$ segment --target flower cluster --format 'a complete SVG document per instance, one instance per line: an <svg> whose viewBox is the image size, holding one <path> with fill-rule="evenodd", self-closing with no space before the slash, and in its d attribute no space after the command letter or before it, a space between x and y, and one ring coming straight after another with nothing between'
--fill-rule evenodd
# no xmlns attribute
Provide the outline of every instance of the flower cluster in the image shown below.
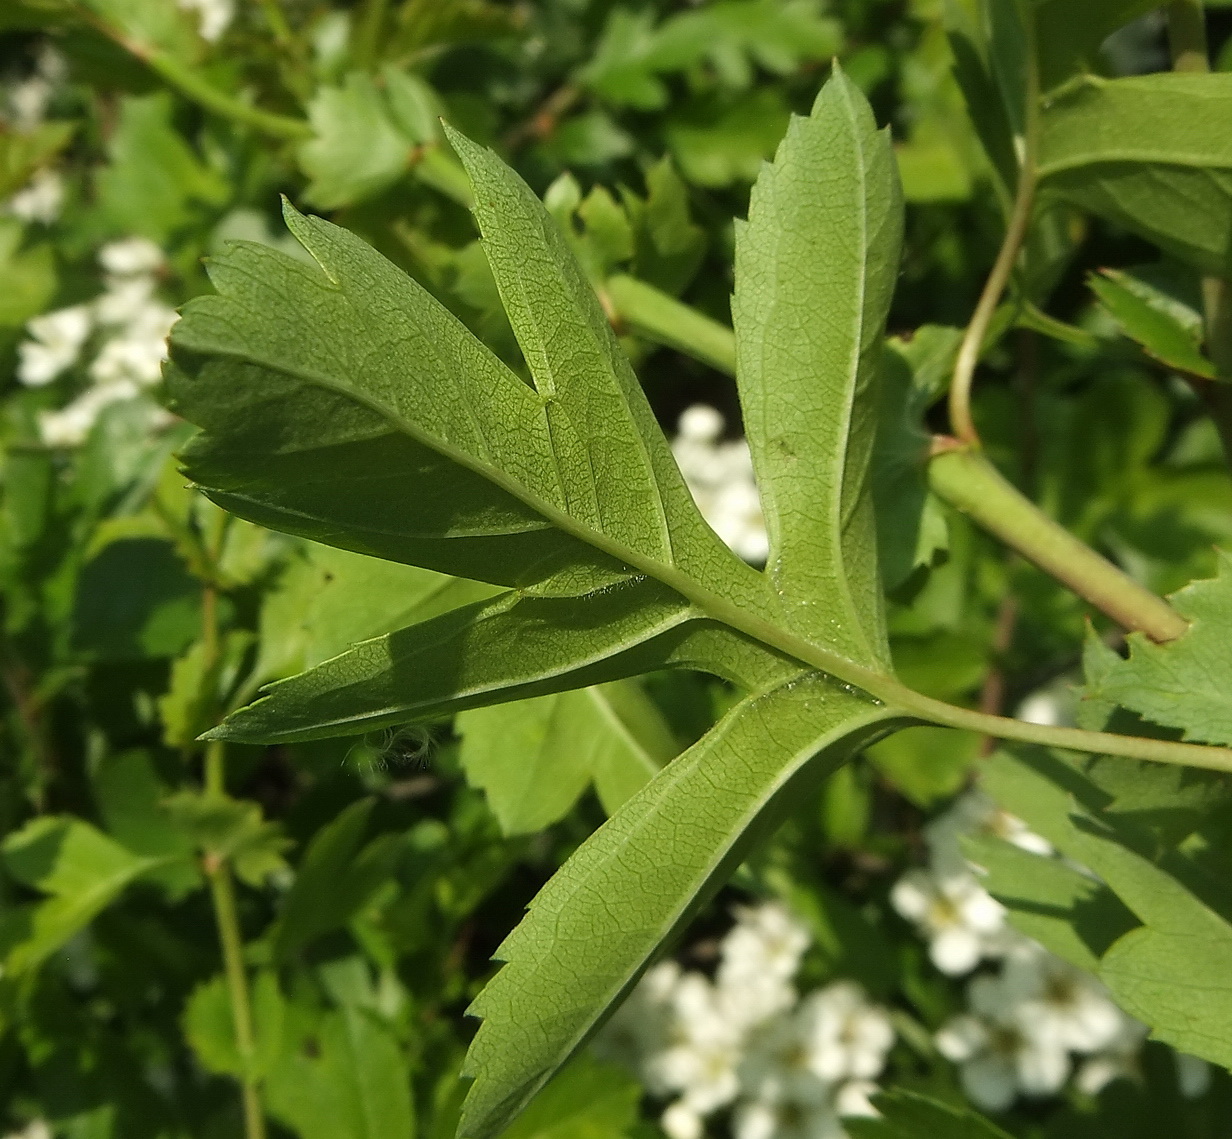
<svg viewBox="0 0 1232 1139"><path fill-rule="evenodd" d="M672 445L673 452L700 511L713 529L738 556L753 564L764 564L769 547L765 522L755 481L749 446L744 439L723 441L725 419L715 408L695 404L680 416L677 435Z"/></svg>
<svg viewBox="0 0 1232 1139"><path fill-rule="evenodd" d="M46 43L36 55L34 72L27 77L6 85L0 95L0 117L7 126L21 134L33 132L43 123L52 100L67 75L67 66L62 55ZM49 167L35 171L29 182L0 205L0 212L9 214L24 222L38 222L49 224L58 218L64 202L64 186L59 173Z"/></svg>
<svg viewBox="0 0 1232 1139"><path fill-rule="evenodd" d="M705 1133L707 1116L729 1110L733 1139L843 1139L842 1116L875 1114L868 1102L895 1036L887 1010L870 1003L857 983L841 979L800 998L793 983L809 939L806 930L778 903L737 909L735 926L723 940L714 980L668 961L651 969L605 1030L597 1045L607 1056L631 1066L651 1094L669 1102L660 1121L670 1139L697 1139Z"/></svg>
<svg viewBox="0 0 1232 1139"><path fill-rule="evenodd" d="M47 385L80 362L85 354L92 356L86 370L91 385L62 409L41 412L39 426L44 443L55 446L72 446L82 443L102 409L113 402L135 398L158 382L167 353L166 340L178 314L156 297L158 274L165 264L161 249L143 238L133 238L104 245L98 259L105 272L105 291L92 302L64 308L31 319L26 326L30 338L19 345L18 379L31 388Z"/></svg>
<svg viewBox="0 0 1232 1139"><path fill-rule="evenodd" d="M1004 908L987 893L961 852L962 836L989 833L1038 855L1052 855L1051 844L976 789L960 797L950 809L925 828L930 858L928 868L908 871L894 887L890 899L900 914L914 923L929 943L930 959L939 970L951 976L969 975L984 959L998 961L997 971L978 974L967 984L968 1011L949 1020L935 1036L940 1054L959 1065L960 1080L969 1099L984 1111L1004 1111L1020 1096L1039 1097L1057 1094L1073 1074L1077 1088L1092 1095L1113 1079L1134 1074L1147 1028L1118 1009L1100 982L1009 927ZM1181 1087L1189 1094L1200 1094L1207 1067L1193 1057L1177 1057Z"/></svg>

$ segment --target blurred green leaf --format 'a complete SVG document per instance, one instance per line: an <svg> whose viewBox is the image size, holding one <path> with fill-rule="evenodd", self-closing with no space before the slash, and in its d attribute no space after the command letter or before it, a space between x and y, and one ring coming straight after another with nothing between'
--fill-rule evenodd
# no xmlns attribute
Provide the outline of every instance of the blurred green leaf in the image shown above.
<svg viewBox="0 0 1232 1139"><path fill-rule="evenodd" d="M872 1101L881 1116L875 1119L852 1117L844 1119L843 1125L854 1139L1008 1139L1007 1134L989 1120L967 1108L945 1103L905 1089L896 1089L875 1094Z"/></svg>
<svg viewBox="0 0 1232 1139"><path fill-rule="evenodd" d="M406 847L398 834L379 835L365 846L363 842L374 800L365 798L350 805L317 832L296 869L295 883L283 898L281 911L270 935L274 962L284 963L319 936L344 925L391 876Z"/></svg>
<svg viewBox="0 0 1232 1139"><path fill-rule="evenodd" d="M231 861L237 875L250 885L259 886L270 873L284 869L286 864L282 854L290 842L282 836L279 824L264 821L258 803L231 799L223 795L185 790L165 799L165 808L176 827L208 858Z"/></svg>
<svg viewBox="0 0 1232 1139"><path fill-rule="evenodd" d="M1043 184L1081 206L1133 230L1204 273L1227 274L1232 267L1232 138L1223 127L1232 111L1232 75L1171 73L1110 80L1090 76L1073 82L1049 101L1043 115L1039 174Z"/></svg>
<svg viewBox="0 0 1232 1139"><path fill-rule="evenodd" d="M762 87L734 100L707 101L694 104L670 119L666 128L669 145L677 165L690 181L706 187L723 187L735 182L754 182L763 162L773 154L789 122L789 112L779 92L774 87Z"/></svg>
<svg viewBox="0 0 1232 1139"><path fill-rule="evenodd" d="M311 1017L292 1016L284 1031L285 1050L268 1075L266 1090L271 1113L303 1139L414 1139L415 1125L408 1064L394 1035L375 1015L350 1005L314 1021Z"/></svg>
<svg viewBox="0 0 1232 1139"><path fill-rule="evenodd" d="M558 1074L534 1099L523 1114L501 1133L504 1139L618 1139L626 1134L637 1118L642 1089L632 1077L620 1068L601 1064L583 1051Z"/></svg>
<svg viewBox="0 0 1232 1139"><path fill-rule="evenodd" d="M57 285L55 257L51 244L43 242L26 245L24 241L24 229L16 219L0 218L0 328L16 328L49 307Z"/></svg>
<svg viewBox="0 0 1232 1139"><path fill-rule="evenodd" d="M1088 284L1126 336L1140 344L1148 354L1163 364L1192 375L1214 379L1215 367L1203 354L1200 347L1203 333L1200 318L1196 327L1178 320L1175 302L1127 274L1104 269L1101 274L1089 276Z"/></svg>
<svg viewBox="0 0 1232 1139"><path fill-rule="evenodd" d="M634 680L619 682L465 712L458 717L457 729L463 737L459 758L471 784L483 789L505 835L536 832L562 818L592 781L609 816L669 761L678 749L659 713Z"/></svg>
<svg viewBox="0 0 1232 1139"><path fill-rule="evenodd" d="M6 199L26 184L33 174L47 164L66 147L74 132L74 125L69 122L47 122L27 131L0 130L0 200Z"/></svg>
<svg viewBox="0 0 1232 1139"><path fill-rule="evenodd" d="M15 915L17 920L5 929L6 971L16 974L32 969L66 943L118 897L128 885L161 860L133 854L84 821L68 816L42 816L27 823L23 828L7 836L0 847L6 869L16 880L53 897Z"/></svg>
<svg viewBox="0 0 1232 1139"><path fill-rule="evenodd" d="M1161 725L1182 729L1183 738L1213 743L1232 744L1232 693L1226 680L1232 673L1232 557L1220 552L1216 578L1194 582L1171 597L1175 608L1191 623L1189 631L1176 641L1156 645L1137 634L1130 634L1130 658L1106 669L1089 691L1093 698L1111 701L1128 708Z"/></svg>
<svg viewBox="0 0 1232 1139"><path fill-rule="evenodd" d="M264 971L257 974L250 993L251 1011L255 1048L253 1055L247 1061L238 1050L231 1000L226 978L219 975L199 985L192 991L182 1017L183 1032L202 1066L209 1072L259 1080L268 1074L281 1055L285 1005L275 973Z"/></svg>
<svg viewBox="0 0 1232 1139"><path fill-rule="evenodd" d="M165 91L147 95L125 97L120 104L119 120L106 145L110 163L97 174L96 187L101 210L112 228L123 234L140 234L162 245L194 219L198 206L220 206L230 190L219 172L201 162L173 124L173 102Z"/></svg>

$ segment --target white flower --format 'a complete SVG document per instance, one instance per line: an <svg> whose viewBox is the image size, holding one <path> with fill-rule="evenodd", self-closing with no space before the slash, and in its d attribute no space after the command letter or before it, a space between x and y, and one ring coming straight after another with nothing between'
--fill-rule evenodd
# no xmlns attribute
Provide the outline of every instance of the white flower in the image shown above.
<svg viewBox="0 0 1232 1139"><path fill-rule="evenodd" d="M724 424L723 417L715 408L696 404L683 413L678 424L678 435L672 446L679 467L702 515L719 537L743 559L753 563L764 563L768 554L768 538L748 445L744 440L720 442Z"/></svg>
<svg viewBox="0 0 1232 1139"><path fill-rule="evenodd" d="M776 903L767 903L756 907L741 907L736 910L737 923L722 941L716 979L719 1002L729 1019L750 1028L796 1003L796 993L791 983L810 940L807 929L782 906Z"/></svg>
<svg viewBox="0 0 1232 1139"><path fill-rule="evenodd" d="M46 385L77 361L82 347L91 330L93 322L89 306L79 305L54 311L31 319L27 325L27 330L33 339L19 344L18 377L23 384L33 387Z"/></svg>
<svg viewBox="0 0 1232 1139"><path fill-rule="evenodd" d="M742 1089L746 1095L761 1102L802 1106L824 1105L829 1101L830 1083L819 1074L811 1023L798 1011L794 1014L780 1014L762 1025L751 1037L739 1070Z"/></svg>
<svg viewBox="0 0 1232 1139"><path fill-rule="evenodd" d="M672 996L681 976L681 969L675 961L664 961L649 970L611 1018L595 1041L596 1052L603 1058L619 1063L641 1075L643 1059L662 1050L668 1044L673 1013Z"/></svg>
<svg viewBox="0 0 1232 1139"><path fill-rule="evenodd" d="M1009 1000L1020 1006L1020 1014L1038 1033L1049 1036L1071 1051L1086 1054L1100 1051L1111 1046L1123 1028L1123 1014L1112 1001L1103 985L1091 975L1037 946L1024 946L1007 957L1001 981Z"/></svg>
<svg viewBox="0 0 1232 1139"><path fill-rule="evenodd" d="M131 398L138 394L138 388L128 381L102 386L96 386L89 389L62 409L41 411L38 418L40 434L43 442L49 446L66 447L77 446L84 442L103 408L112 403Z"/></svg>
<svg viewBox="0 0 1232 1139"><path fill-rule="evenodd" d="M930 958L940 971L952 976L959 976L971 971L984 955L1000 951L1005 925L1005 909L983 889L971 874L936 875L921 869L912 869L900 878L891 892L891 903L902 916L914 922L928 939Z"/></svg>
<svg viewBox="0 0 1232 1139"><path fill-rule="evenodd" d="M9 198L5 206L6 211L25 222L37 221L46 224L54 222L59 215L63 204L64 188L59 174L52 169L44 169L35 173L27 185Z"/></svg>
<svg viewBox="0 0 1232 1139"><path fill-rule="evenodd" d="M148 387L160 379L162 362L167 358L166 336L178 314L170 313L171 319L153 333L123 334L107 340L89 368L89 374L97 384L105 385L129 381Z"/></svg>
<svg viewBox="0 0 1232 1139"><path fill-rule="evenodd" d="M887 1010L869 1003L862 988L855 981L837 981L810 995L802 1004L800 1015L806 1024L811 1067L820 1078L832 1084L851 1079L867 1080L879 1076L884 1066L885 1056L893 1043L895 1034Z"/></svg>
<svg viewBox="0 0 1232 1139"><path fill-rule="evenodd" d="M13 126L22 132L30 132L40 126L44 120L48 105L54 92L53 84L43 75L35 75L8 88L7 92L8 114Z"/></svg>
<svg viewBox="0 0 1232 1139"><path fill-rule="evenodd" d="M835 1107L840 1117L876 1117L880 1114L871 1102L871 1097L880 1090L876 1084L869 1080L852 1080L842 1085L837 1091L834 1098Z"/></svg>
<svg viewBox="0 0 1232 1139"><path fill-rule="evenodd" d="M99 263L106 272L121 276L155 272L165 264L165 258L161 249L153 242L141 237L131 237L106 244L98 252Z"/></svg>
<svg viewBox="0 0 1232 1139"><path fill-rule="evenodd" d="M968 991L972 1013L953 1018L935 1036L940 1054L960 1065L960 1079L967 1096L979 1107L988 1111L999 1111L1009 1107L1020 1093L1031 1097L1054 1094L1062 1087L1070 1072L1070 1059L1063 1042L1030 1019L1000 978L981 976L972 981Z"/></svg>
<svg viewBox="0 0 1232 1139"><path fill-rule="evenodd" d="M664 1112L660 1119L661 1127L669 1139L700 1139L704 1132L704 1122L701 1115L682 1099L670 1105Z"/></svg>
<svg viewBox="0 0 1232 1139"><path fill-rule="evenodd" d="M683 1101L701 1116L733 1102L739 1090L737 1071L742 1052L744 1026L731 1022L716 998L715 989L705 977L695 972L681 976L671 995L672 1024L670 1029L671 1041L663 1051L649 1059L645 1067L650 1087L682 1093Z"/></svg>
<svg viewBox="0 0 1232 1139"><path fill-rule="evenodd" d="M1184 1097L1190 1099L1200 1098L1209 1090L1211 1079L1210 1065L1199 1057L1176 1051L1175 1056L1179 1089Z"/></svg>
<svg viewBox="0 0 1232 1139"><path fill-rule="evenodd" d="M1149 1030L1145 1025L1122 1012L1120 1027L1115 1037L1097 1054L1090 1057L1083 1062L1075 1077L1075 1085L1086 1094L1095 1096L1108 1084L1117 1079L1139 1076L1139 1053Z"/></svg>
<svg viewBox="0 0 1232 1139"><path fill-rule="evenodd" d="M210 43L220 38L234 18L234 0L177 0L179 7L185 11L196 12L199 17L199 29L201 37Z"/></svg>
<svg viewBox="0 0 1232 1139"><path fill-rule="evenodd" d="M93 302L96 316L101 324L112 326L144 321L146 310L150 308L156 283L154 278L146 273L130 276L112 276L108 278L106 291Z"/></svg>
<svg viewBox="0 0 1232 1139"><path fill-rule="evenodd" d="M965 874L969 868L960 846L960 839L966 835L989 835L1000 838L1032 853L1051 856L1053 849L1047 840L1031 831L1021 819L1002 809L984 791L973 789L957 798L946 812L927 825L925 832L933 868L943 874Z"/></svg>
<svg viewBox="0 0 1232 1139"><path fill-rule="evenodd" d="M828 1104L805 1106L793 1103L753 1100L742 1103L733 1114L731 1131L734 1139L847 1139L841 1123L833 1108Z"/></svg>

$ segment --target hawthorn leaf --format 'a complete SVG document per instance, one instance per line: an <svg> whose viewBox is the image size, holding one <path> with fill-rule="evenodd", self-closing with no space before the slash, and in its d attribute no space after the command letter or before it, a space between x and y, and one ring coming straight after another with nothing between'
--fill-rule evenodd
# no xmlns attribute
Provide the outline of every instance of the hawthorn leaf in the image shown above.
<svg viewBox="0 0 1232 1139"><path fill-rule="evenodd" d="M793 118L772 165L765 166L753 189L748 221L737 229L733 313L741 403L770 540L767 573L787 602L787 621L805 635L826 637L851 659L882 670L889 668L869 467L877 429L877 377L886 317L897 273L903 226L902 200L889 135L878 132L864 97L836 66L808 118Z"/></svg>
<svg viewBox="0 0 1232 1139"><path fill-rule="evenodd" d="M84 821L70 817L39 816L6 837L0 847L7 872L18 881L52 897L15 913L4 938L4 970L14 975L37 966L79 932L143 873L167 864L171 856L150 857L134 854Z"/></svg>
<svg viewBox="0 0 1232 1139"><path fill-rule="evenodd" d="M270 1071L266 1086L270 1112L304 1139L414 1139L415 1119L407 1060L395 1033L372 1013L351 1003L318 1019L302 1015L293 1007L288 1010L288 1023L283 1032L288 1044Z"/></svg>
<svg viewBox="0 0 1232 1139"><path fill-rule="evenodd" d="M1062 88L1044 107L1038 172L1042 184L1082 207L1133 230L1204 273L1227 274L1232 266L1232 133L1225 127L1232 113L1232 74L1163 73L1110 80L1088 75Z"/></svg>
<svg viewBox="0 0 1232 1139"><path fill-rule="evenodd" d="M462 739L459 759L470 783L482 789L506 836L542 830L564 816L592 781L609 816L679 751L661 715L635 682L627 680L464 712L455 722Z"/></svg>
<svg viewBox="0 0 1232 1139"><path fill-rule="evenodd" d="M1200 347L1203 335L1201 317L1196 324L1185 322L1176 302L1127 274L1113 270L1104 270L1099 274L1092 274L1088 279L1089 286L1125 335L1139 344L1146 353L1163 364L1194 376L1210 379L1215 377L1215 366L1203 354Z"/></svg>
<svg viewBox="0 0 1232 1139"><path fill-rule="evenodd" d="M251 995L251 1011L255 1041L254 1055L246 1059L238 1050L229 988L225 976L219 975L197 986L189 997L181 1021L184 1033L203 1067L214 1073L259 1079L267 1074L280 1055L285 1004L276 975L270 971L263 971L256 976Z"/></svg>
<svg viewBox="0 0 1232 1139"><path fill-rule="evenodd" d="M943 507L927 486L926 467L932 436L925 426L924 413L944 390L962 335L959 329L928 325L917 330L910 340L889 339L883 358L877 433L871 468L879 559L884 587L888 592L905 582L918 567L931 565L948 546L948 526Z"/></svg>
<svg viewBox="0 0 1232 1139"><path fill-rule="evenodd" d="M990 836L979 836L963 841L964 854L982 871L981 885L1007 908L1012 927L1042 944L1052 953L1087 971L1098 972L1100 958L1118 938L1139 924L1122 902L1104 885L1059 859L1029 852L1009 842Z"/></svg>
<svg viewBox="0 0 1232 1139"><path fill-rule="evenodd" d="M1158 644L1136 634L1129 635L1130 658L1107 663L1088 688L1090 698L1119 704L1162 726L1180 729L1184 739L1216 744L1232 744L1232 691L1227 680L1232 674L1232 556L1220 551L1216 578L1193 582L1169 597L1175 609L1190 622L1190 630L1175 641Z"/></svg>
<svg viewBox="0 0 1232 1139"><path fill-rule="evenodd" d="M876 1118L852 1117L843 1119L843 1128L855 1139L1009 1139L1008 1134L987 1119L968 1108L942 1102L902 1088L875 1094L872 1101L879 1114Z"/></svg>
<svg viewBox="0 0 1232 1139"><path fill-rule="evenodd" d="M892 713L819 674L799 671L774 686L743 699L704 738L663 769L582 846L532 902L527 916L494 955L506 963L468 1010L484 1019L472 1044L464 1073L474 1078L458 1133L471 1139L486 1139L501 1129L589 1037L651 963L660 946L684 925L742 858L755 838L771 829L787 804L817 785L863 743L892 728Z"/></svg>
<svg viewBox="0 0 1232 1139"><path fill-rule="evenodd" d="M375 800L367 797L349 805L314 836L297 868L294 883L284 896L281 910L270 934L273 962L281 964L322 934L342 926L365 904L380 885L390 877L405 847L400 835L383 834L364 846L363 838Z"/></svg>
<svg viewBox="0 0 1232 1139"><path fill-rule="evenodd" d="M621 1067L600 1063L586 1053L582 1053L550 1082L532 1104L503 1134L503 1139L620 1139L628 1134L638 1120L642 1088L635 1078Z"/></svg>

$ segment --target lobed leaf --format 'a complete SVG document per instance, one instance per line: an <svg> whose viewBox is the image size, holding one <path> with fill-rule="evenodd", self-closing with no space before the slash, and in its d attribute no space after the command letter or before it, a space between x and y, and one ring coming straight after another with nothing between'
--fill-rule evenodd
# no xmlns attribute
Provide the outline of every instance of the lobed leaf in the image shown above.
<svg viewBox="0 0 1232 1139"><path fill-rule="evenodd" d="M1043 114L1039 174L1043 183L1084 208L1134 230L1201 271L1225 275L1232 264L1232 134L1225 127L1232 110L1232 74L1163 73L1111 80L1087 76L1062 89L1047 105Z"/></svg>
<svg viewBox="0 0 1232 1139"><path fill-rule="evenodd" d="M1175 641L1157 645L1138 634L1129 635L1130 659L1108 664L1100 678L1089 687L1089 696L1119 704L1161 725L1181 729L1185 739L1218 744L1232 744L1232 692L1227 681L1232 672L1232 556L1220 552L1216 578L1192 583L1169 598L1178 612L1192 623L1188 632Z"/></svg>
<svg viewBox="0 0 1232 1139"><path fill-rule="evenodd" d="M468 711L457 717L456 729L463 739L458 757L470 783L482 789L506 836L537 831L563 818L592 780L605 810L610 816L680 750L660 714L635 682L628 680Z"/></svg>
<svg viewBox="0 0 1232 1139"><path fill-rule="evenodd" d="M459 1134L477 1139L493 1135L532 1098L559 1066L575 1053L648 966L661 945L683 926L742 857L756 836L774 826L781 808L829 774L863 743L891 728L891 713L818 674L801 672L742 701L704 738L666 767L583 845L532 902L528 915L496 952L506 964L468 1010L484 1019L468 1054L466 1073L475 1079L467 1099Z"/></svg>
<svg viewBox="0 0 1232 1139"><path fill-rule="evenodd" d="M770 539L767 572L786 604L787 622L806 635L825 638L852 660L885 670L889 668L869 468L877 424L876 383L886 317L897 273L902 233L902 202L889 135L878 133L866 101L837 67L807 118L793 118L772 165L765 167L752 192L748 222L737 228L735 293L732 306L741 403Z"/></svg>

